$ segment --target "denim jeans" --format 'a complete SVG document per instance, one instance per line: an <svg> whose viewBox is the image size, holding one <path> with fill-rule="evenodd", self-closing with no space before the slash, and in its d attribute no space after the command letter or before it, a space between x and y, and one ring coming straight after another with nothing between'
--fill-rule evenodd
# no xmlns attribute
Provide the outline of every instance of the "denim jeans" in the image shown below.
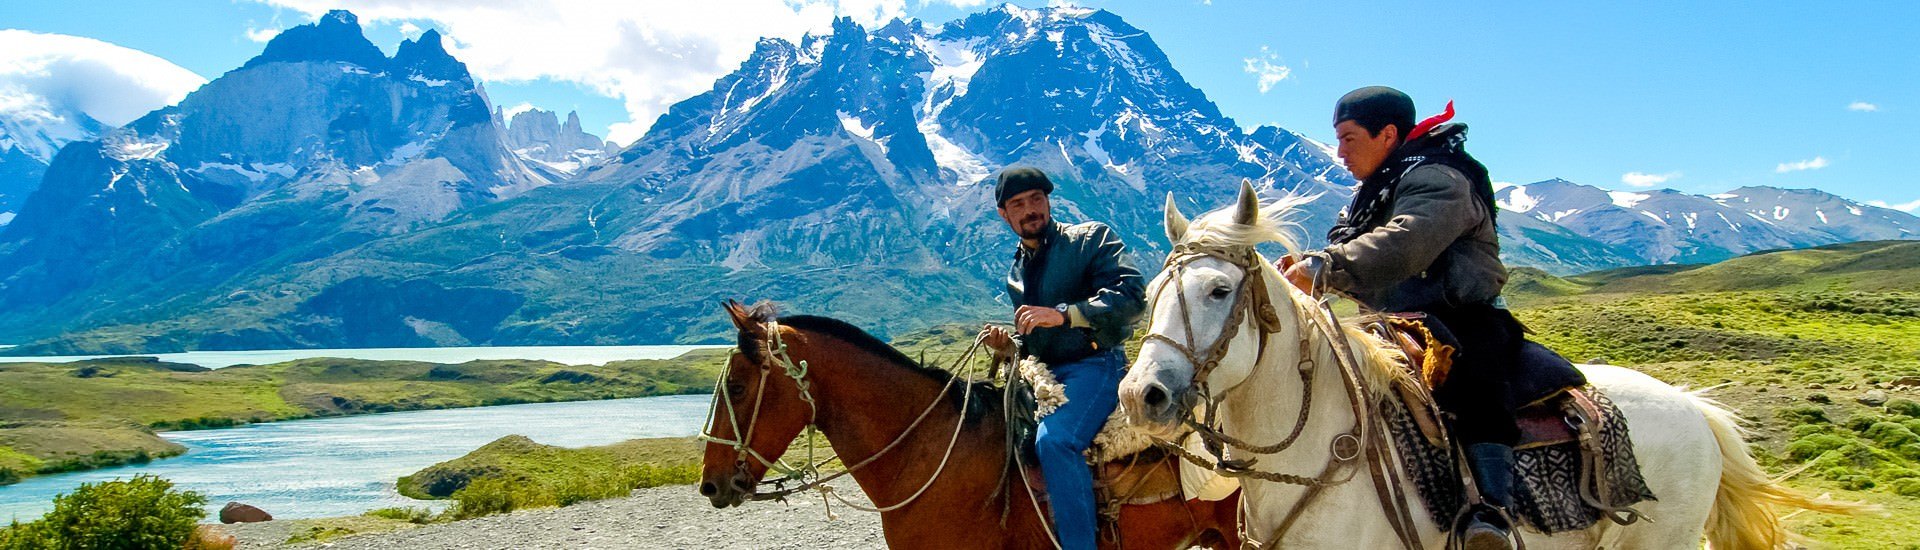
<svg viewBox="0 0 1920 550"><path fill-rule="evenodd" d="M1125 355L1122 350L1114 349L1071 363L1050 366L1052 373L1065 387L1067 402L1039 421L1035 444L1060 541L1066 550L1090 550L1096 547L1097 521L1092 477L1083 454L1117 405L1117 387L1125 372Z"/></svg>

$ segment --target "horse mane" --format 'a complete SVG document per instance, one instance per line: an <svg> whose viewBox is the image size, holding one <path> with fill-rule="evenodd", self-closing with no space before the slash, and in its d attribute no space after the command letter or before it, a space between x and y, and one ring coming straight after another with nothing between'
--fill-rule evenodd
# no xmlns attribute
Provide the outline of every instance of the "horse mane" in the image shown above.
<svg viewBox="0 0 1920 550"><path fill-rule="evenodd" d="M1268 242L1278 243L1289 254L1300 252L1301 247L1299 238L1301 207L1316 200L1320 195L1305 195L1289 192L1277 200L1261 205L1259 214L1251 225L1234 222L1235 206L1230 206L1209 212L1192 221L1181 244L1189 244L1201 247L1249 247ZM1402 366L1407 357L1396 346L1365 331L1356 321L1349 319L1338 323L1348 341L1354 344L1361 366L1361 379L1370 395L1377 401L1391 396L1392 382L1411 377ZM1310 310L1315 299L1286 282L1274 265L1262 256L1257 263L1259 275L1276 284L1268 284L1269 288L1282 287L1289 296L1303 331L1307 326L1305 320L1318 313Z"/></svg>

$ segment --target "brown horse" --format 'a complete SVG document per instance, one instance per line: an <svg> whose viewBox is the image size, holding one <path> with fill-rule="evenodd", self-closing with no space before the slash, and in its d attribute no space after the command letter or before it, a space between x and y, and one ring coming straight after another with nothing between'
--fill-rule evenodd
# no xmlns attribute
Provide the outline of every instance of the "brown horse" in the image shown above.
<svg viewBox="0 0 1920 550"><path fill-rule="evenodd" d="M771 306L746 308L729 301L725 307L739 331L739 344L716 391L699 491L717 507L736 506L754 495L761 479L812 420L868 498L880 508L885 539L893 548L1052 548L1048 526L1016 473L1007 484L1006 426L999 391L986 384L963 384L946 371L920 366L887 344L849 324L829 318L806 316L773 318ZM1128 504L1119 509L1117 547L1169 549L1200 545L1216 548L1237 548L1236 497L1220 501L1184 500L1177 496L1151 504ZM1113 534L1103 532L1102 548L1116 547Z"/></svg>

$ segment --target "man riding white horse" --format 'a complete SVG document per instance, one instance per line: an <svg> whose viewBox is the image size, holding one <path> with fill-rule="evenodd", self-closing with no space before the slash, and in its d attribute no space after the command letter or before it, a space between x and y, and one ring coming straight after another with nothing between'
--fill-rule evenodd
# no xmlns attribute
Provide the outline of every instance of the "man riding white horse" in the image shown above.
<svg viewBox="0 0 1920 550"><path fill-rule="evenodd" d="M1068 550L1096 548L1097 521L1092 475L1083 455L1117 405L1117 388L1127 366L1123 345L1145 308L1142 276L1126 257L1125 246L1109 227L1094 221L1069 226L1052 220L1049 196L1054 186L1044 173L1034 168L1016 167L1000 172L995 190L999 213L1019 238L1005 292L1015 306L1016 336L989 324L985 342L999 359L1019 354L1046 363L1056 379L1064 385L1067 401L1040 421L1034 440L1061 545Z"/></svg>
<svg viewBox="0 0 1920 550"><path fill-rule="evenodd" d="M1418 312L1452 332L1457 350L1447 382L1434 393L1441 407L1455 418L1449 430L1464 447L1474 479L1485 504L1505 510L1511 506L1513 449L1519 438L1508 383L1523 340L1523 327L1505 308L1500 294L1508 275L1499 257L1493 191L1486 168L1463 150L1466 126L1444 123L1453 110L1415 126L1413 100L1396 89L1375 86L1352 91L1337 101L1334 118L1339 156L1361 185L1329 236L1328 248L1281 260L1288 279L1305 290L1331 289L1350 296L1376 312ZM1462 529L1462 540L1469 549L1511 548L1510 527L1499 513L1480 509Z"/></svg>

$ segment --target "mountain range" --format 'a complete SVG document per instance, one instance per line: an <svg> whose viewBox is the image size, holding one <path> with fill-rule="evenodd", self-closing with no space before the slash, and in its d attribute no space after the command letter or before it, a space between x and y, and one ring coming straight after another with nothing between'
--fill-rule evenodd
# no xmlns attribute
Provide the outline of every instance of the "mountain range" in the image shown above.
<svg viewBox="0 0 1920 550"><path fill-rule="evenodd" d="M885 334L942 322L1003 317L1002 279L1014 244L992 207L989 176L1004 165L1034 165L1053 175L1058 218L1109 222L1150 272L1168 250L1160 234L1160 204L1170 192L1192 213L1227 204L1242 178L1263 192L1318 194L1297 219L1308 229L1330 225L1355 183L1325 145L1276 126L1243 129L1182 77L1147 34L1104 10L1002 6L940 25L898 20L873 30L839 18L829 34L761 41L737 70L671 108L637 142L620 149L547 111L502 112L431 30L386 56L363 36L354 15L340 10L276 36L261 54L170 107L58 149L39 187L0 236L0 339L24 344L13 353L135 353L188 349L657 343L717 340L726 331L712 304L722 298L775 299L795 310L833 314ZM1499 190L1506 259L1561 274L1635 264L1702 261L1755 250L1865 239L1912 238L1920 219L1814 191L1746 188L1708 198L1667 191L1622 194L1557 180Z"/></svg>

